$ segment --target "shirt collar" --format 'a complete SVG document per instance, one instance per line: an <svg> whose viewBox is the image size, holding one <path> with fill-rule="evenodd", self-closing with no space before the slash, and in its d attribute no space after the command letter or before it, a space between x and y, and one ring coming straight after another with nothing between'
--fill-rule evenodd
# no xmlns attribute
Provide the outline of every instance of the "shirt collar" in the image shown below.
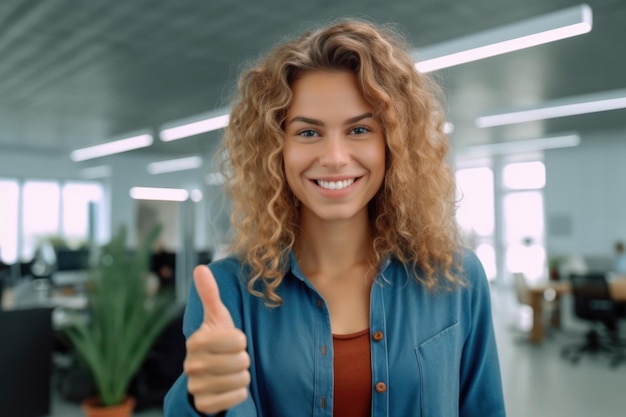
<svg viewBox="0 0 626 417"><path fill-rule="evenodd" d="M293 250L291 250L289 254L289 272L290 272L298 279L302 281L307 281L304 275L301 270Z"/></svg>

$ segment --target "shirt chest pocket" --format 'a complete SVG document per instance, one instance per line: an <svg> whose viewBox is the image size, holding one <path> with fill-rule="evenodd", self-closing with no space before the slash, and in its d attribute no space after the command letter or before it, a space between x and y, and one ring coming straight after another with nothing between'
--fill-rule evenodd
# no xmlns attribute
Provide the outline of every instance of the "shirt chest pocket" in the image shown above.
<svg viewBox="0 0 626 417"><path fill-rule="evenodd" d="M457 417L459 410L460 365L462 346L458 321L415 347L415 352L419 368L421 417Z"/></svg>

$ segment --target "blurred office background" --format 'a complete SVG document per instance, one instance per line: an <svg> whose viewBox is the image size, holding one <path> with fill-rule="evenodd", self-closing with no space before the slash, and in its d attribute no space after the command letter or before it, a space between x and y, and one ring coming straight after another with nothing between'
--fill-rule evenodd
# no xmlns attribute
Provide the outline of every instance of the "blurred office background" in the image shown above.
<svg viewBox="0 0 626 417"><path fill-rule="evenodd" d="M467 243L480 256L492 285L507 400L510 416L617 416L626 405L616 388L626 386L626 364L612 368L600 358L574 366L561 355L564 346L579 339L589 323L576 317L571 291L552 289L542 298L559 298L560 327L526 343L518 343L530 331L528 306L520 305L514 274L522 273L530 286L565 280L570 272L613 273L614 243L626 240L626 76L626 25L626 2L622 0L499 0L287 1L159 2L140 0L130 2L50 0L3 0L0 5L0 270L6 293L33 278L33 265L52 246L57 278L71 281L82 267L73 265L70 253L103 245L121 225L128 227L130 248L135 247L155 224L164 227L154 254L165 252L175 275L179 302L183 303L193 264L220 257L229 231L229 202L222 192L215 157L232 93L242 66L283 38L345 16L359 17L396 25L415 49L416 62L537 32L566 33L558 27L584 28L572 36L506 53L437 69L417 68L435 74L447 97L450 161L456 171L459 191L458 219ZM89 147L136 137L137 149L94 157ZM53 391L51 415L72 415L74 404ZM148 408L145 415L161 415L157 407Z"/></svg>

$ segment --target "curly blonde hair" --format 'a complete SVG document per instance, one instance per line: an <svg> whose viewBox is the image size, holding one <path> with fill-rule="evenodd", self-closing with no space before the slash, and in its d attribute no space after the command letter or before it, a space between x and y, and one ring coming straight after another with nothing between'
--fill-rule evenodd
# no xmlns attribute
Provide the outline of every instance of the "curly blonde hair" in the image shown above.
<svg viewBox="0 0 626 417"><path fill-rule="evenodd" d="M225 135L222 171L226 178L225 188L234 205L231 217L234 234L229 249L241 259L248 269L248 288L251 293L265 298L268 304L279 305L283 302L276 291L282 280L298 233L298 212L285 178L282 156L284 141L283 125L292 97L290 86L303 72L349 70L356 75L365 98L374 109L374 116L382 126L386 140L386 171L383 184L369 207L374 233L371 264L377 266L390 255L412 267L416 278L431 290L444 281L450 284L461 284L461 253L455 219L455 190L454 177L445 160L448 148L447 138L443 132L444 116L441 91L430 77L417 72L403 37L391 28L360 20L343 20L327 27L305 33L296 39L276 46L241 75Z"/></svg>

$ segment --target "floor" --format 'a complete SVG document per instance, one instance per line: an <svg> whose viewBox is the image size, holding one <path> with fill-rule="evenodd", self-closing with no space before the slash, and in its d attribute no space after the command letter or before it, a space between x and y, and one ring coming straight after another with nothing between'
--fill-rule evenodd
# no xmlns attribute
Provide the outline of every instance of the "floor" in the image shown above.
<svg viewBox="0 0 626 417"><path fill-rule="evenodd" d="M579 345L588 325L572 317L573 306L571 296L563 297L561 308L562 325L561 329L551 331L541 345L536 346L526 343L524 330L529 324L530 316L527 311L519 307L511 290L493 289L492 294L494 309L494 322L498 344L507 412L507 417L589 417L593 416L610 417L624 417L626 407L626 361L616 368L610 368L608 356L588 356L584 357L575 366L562 358L560 353L563 346ZM626 336L626 328L622 327L621 334Z"/></svg>
<svg viewBox="0 0 626 417"><path fill-rule="evenodd" d="M528 311L519 307L510 288L506 289L493 288L492 295L494 314L494 322L499 349L507 413L508 417L588 417L592 416L611 417L623 417L626 406L626 363L612 370L606 357L585 357L576 365L572 365L560 356L560 351L563 346L579 343L582 334L586 328L584 324L571 317L571 299L565 298L562 304L563 317L561 329L549 333L545 341L539 346L529 345L524 337L529 321ZM63 402L56 395L52 405L52 414L48 417L83 417L82 412L77 404ZM158 407L134 413L135 417L160 417L164 415Z"/></svg>

